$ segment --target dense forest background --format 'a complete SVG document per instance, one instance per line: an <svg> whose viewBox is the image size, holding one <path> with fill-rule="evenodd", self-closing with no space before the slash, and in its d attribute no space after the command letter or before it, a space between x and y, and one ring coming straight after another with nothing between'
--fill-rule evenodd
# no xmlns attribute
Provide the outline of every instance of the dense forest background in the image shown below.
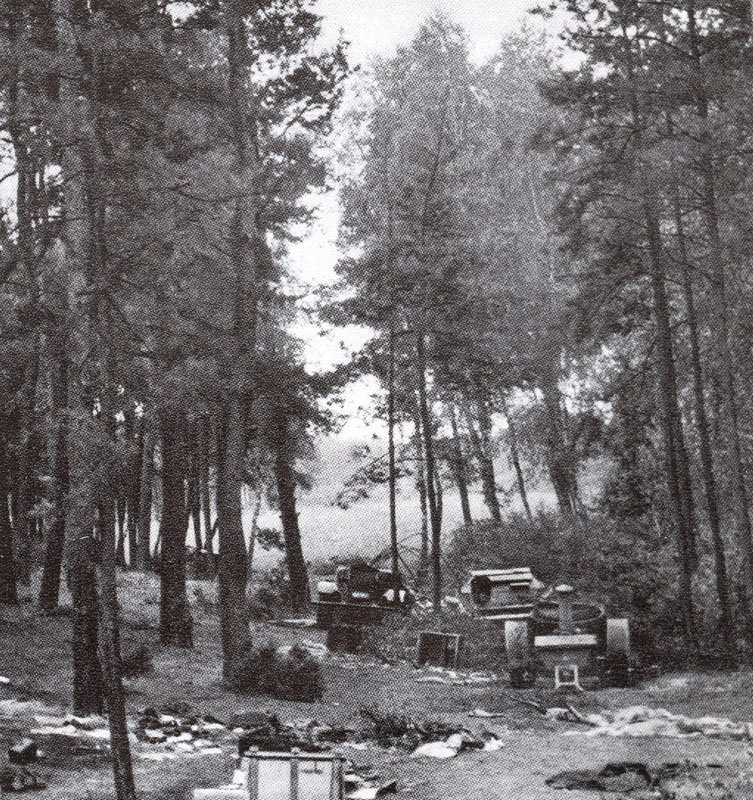
<svg viewBox="0 0 753 800"><path fill-rule="evenodd" d="M119 797L132 791L121 687L116 576L120 569L156 570L161 582L160 641L191 648L192 622L186 597L186 575L218 580L224 675L252 646L247 585L254 547L280 548L285 562L276 584L297 610L309 603L309 578L296 503L311 480L316 439L342 426L342 392L366 375L378 388L368 411L382 422L387 446L362 446L332 499L345 514L382 485L384 553L389 563L409 569L437 612L467 566L526 562L547 579L571 578L637 620L639 646L651 656L736 662L753 654L753 538L750 515L753 409L751 405L751 179L753 28L747 4L723 0L558 0L537 13L567 20L559 41L527 28L502 40L495 56L481 64L470 60L466 34L442 13L426 19L413 41L356 74L344 44L321 48L316 8L304 0L195 0L177 5L151 0L6 0L0 7L3 214L0 220L0 602L14 604L33 589L41 610L55 612L64 579L73 605L74 705L79 712L110 709ZM316 215L311 195L336 190L341 210L339 283L302 299L286 271L286 251ZM295 324L304 307L324 326L360 326L371 334L355 356L329 372L310 369ZM412 486L414 530L398 531L397 494ZM279 512L280 533L258 522L262 500ZM447 524L446 491L460 507L462 524ZM554 499L548 511L531 497L543 484ZM415 536L415 546L400 548L403 534Z"/></svg>

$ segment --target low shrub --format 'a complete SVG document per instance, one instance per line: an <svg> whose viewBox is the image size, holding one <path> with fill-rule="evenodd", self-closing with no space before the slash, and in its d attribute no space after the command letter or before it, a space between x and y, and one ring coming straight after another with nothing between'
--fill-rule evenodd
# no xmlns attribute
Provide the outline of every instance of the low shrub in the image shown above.
<svg viewBox="0 0 753 800"><path fill-rule="evenodd" d="M121 665L122 675L127 678L138 677L149 673L152 669L152 656L148 645L142 644L124 652L121 661Z"/></svg>
<svg viewBox="0 0 753 800"><path fill-rule="evenodd" d="M232 671L229 681L230 687L238 691L271 695L282 700L313 702L321 698L324 690L324 683L320 664L307 649L296 645L286 649L280 648L271 642L259 648L252 648L242 657Z"/></svg>

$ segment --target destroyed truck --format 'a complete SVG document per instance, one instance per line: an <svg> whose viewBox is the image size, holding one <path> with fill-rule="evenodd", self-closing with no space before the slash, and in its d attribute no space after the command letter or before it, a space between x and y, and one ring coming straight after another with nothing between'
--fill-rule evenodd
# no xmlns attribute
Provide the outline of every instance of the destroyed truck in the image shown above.
<svg viewBox="0 0 753 800"><path fill-rule="evenodd" d="M546 673L554 677L554 684L581 688L580 677L596 676L604 683L623 687L629 683L635 668L630 646L629 621L622 618L608 618L604 606L589 600L576 600L574 588L565 583L549 590L526 568L473 571L464 592L471 596L476 616L503 625L505 646L511 682L515 689L533 685L538 674Z"/></svg>
<svg viewBox="0 0 753 800"><path fill-rule="evenodd" d="M319 581L317 585L316 618L318 628L328 629L334 624L364 625L379 624L387 613L408 613L415 600L415 595L405 586L401 574L364 564L339 566L333 579Z"/></svg>

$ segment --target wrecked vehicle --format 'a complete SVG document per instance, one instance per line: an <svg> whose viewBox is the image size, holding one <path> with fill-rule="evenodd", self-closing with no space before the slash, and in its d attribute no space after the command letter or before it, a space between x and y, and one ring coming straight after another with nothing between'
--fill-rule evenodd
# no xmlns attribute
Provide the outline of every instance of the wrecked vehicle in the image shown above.
<svg viewBox="0 0 753 800"><path fill-rule="evenodd" d="M513 568L509 569L489 569L472 571L469 582L461 590L463 594L470 595L475 615L493 622L504 622L531 618L535 604L544 591L545 585L535 577L529 568Z"/></svg>
<svg viewBox="0 0 753 800"><path fill-rule="evenodd" d="M629 620L622 618L608 618L602 605L590 602L574 602L574 588L563 583L556 587L553 594L535 604L529 617L507 620L504 627L505 645L511 682L513 688L522 688L533 685L538 673L543 672L553 675L555 688L566 687L581 689L580 678L584 676L597 676L602 684L623 687L630 683L635 666L630 646Z"/></svg>
<svg viewBox="0 0 753 800"><path fill-rule="evenodd" d="M533 685L538 673L546 672L554 676L555 686L580 687L580 677L598 675L603 683L619 686L629 683L634 667L630 646L629 622L625 619L608 619L604 607L598 603L574 600L574 588L564 584L554 589L548 588L526 567L473 571L462 593L470 596L476 616L503 625L510 676L513 687L520 688Z"/></svg>
<svg viewBox="0 0 753 800"><path fill-rule="evenodd" d="M317 599L314 604L317 611L317 627L327 629L334 624L368 625L381 623L386 613L393 612L408 613L415 600L415 595L406 587L400 574L365 564L358 564L350 566L339 566L333 579L319 581L317 585Z"/></svg>

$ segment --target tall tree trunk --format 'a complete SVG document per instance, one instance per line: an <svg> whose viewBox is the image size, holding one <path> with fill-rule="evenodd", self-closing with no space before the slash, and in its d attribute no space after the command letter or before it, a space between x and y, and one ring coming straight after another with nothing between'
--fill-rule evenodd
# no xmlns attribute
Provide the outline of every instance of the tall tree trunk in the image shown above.
<svg viewBox="0 0 753 800"><path fill-rule="evenodd" d="M124 569L126 566L126 528L125 524L126 510L126 498L122 487L119 487L118 494L115 501L117 535L116 536L116 562L117 566Z"/></svg>
<svg viewBox="0 0 753 800"><path fill-rule="evenodd" d="M729 588L724 540L721 533L721 525L714 471L713 458L705 398L699 333L693 288L690 273L691 269L686 246L683 220L678 187L675 186L674 207L678 244L682 269L682 282L688 325L695 409L695 418L699 439L702 477L704 486L709 526L711 530L715 564L715 580L720 612L720 629L726 656L733 664L737 659L735 648L735 630Z"/></svg>
<svg viewBox="0 0 753 800"><path fill-rule="evenodd" d="M399 553L396 502L396 461L394 432L395 422L395 335L394 312L391 316L389 336L388 394L388 477L389 499L389 519L391 566L394 578L393 589L393 601L396 605L400 603L400 589L399 568L400 557Z"/></svg>
<svg viewBox="0 0 753 800"><path fill-rule="evenodd" d="M132 408L126 414L126 432L128 440L131 444L133 456L130 460L127 488L127 527L128 549L128 564L133 569L138 563L138 524L140 489L140 479L144 453L144 422L143 417L136 421Z"/></svg>
<svg viewBox="0 0 753 800"><path fill-rule="evenodd" d="M201 440L199 422L192 422L190 426L190 432L189 439L191 446L189 473L188 491L190 515L193 531L195 551L198 559L204 547L201 532L201 506L200 483L200 450Z"/></svg>
<svg viewBox="0 0 753 800"><path fill-rule="evenodd" d="M28 284L30 307L27 314L33 328L27 332L31 350L26 362L23 386L20 396L20 422L17 448L16 503L14 518L14 535L17 552L16 577L26 587L31 583L33 540L37 537L31 515L35 500L35 482L34 475L39 456L35 429L36 411L36 395L39 371L41 340L38 324L39 312L39 291L34 241L33 208L34 167L30 152L29 127L33 124L25 87L27 82L12 58L7 87L7 123L16 166L17 260ZM29 9L24 3L13 0L7 33L12 45L20 50L26 45L25 28Z"/></svg>
<svg viewBox="0 0 753 800"><path fill-rule="evenodd" d="M69 486L65 415L68 405L68 363L65 343L55 348L52 369L52 403L54 418L54 436L52 456L53 498L53 518L49 527L45 549L39 597L40 608L48 613L54 611L58 605L62 562L65 543L65 507Z"/></svg>
<svg viewBox="0 0 753 800"><path fill-rule="evenodd" d="M687 467L687 459L682 431L682 424L677 402L676 372L671 331L670 311L667 297L663 250L656 211L648 198L644 203L644 216L648 234L654 314L656 327L657 357L656 375L660 413L659 419L663 437L670 505L676 528L680 566L681 610L688 642L695 648L698 643L692 588L693 560L691 544L693 537L692 502L682 473Z"/></svg>
<svg viewBox="0 0 753 800"><path fill-rule="evenodd" d="M156 429L157 425L152 413L148 411L144 415L142 423L143 429L143 437L140 480L139 478L138 528L137 567L142 570L148 570L151 560L151 537L152 515L154 468L154 451L157 434Z"/></svg>
<svg viewBox="0 0 753 800"><path fill-rule="evenodd" d="M716 324L716 332L712 339L715 354L714 362L719 373L724 402L724 411L721 415L726 447L726 464L731 486L736 533L741 552L747 587L746 595L749 599L753 594L753 533L750 520L740 431L735 370L731 341L732 334L723 246L719 228L716 180L714 162L714 147L708 124L709 111L704 68L699 39L695 4L694 0L686 0L687 21L694 81L690 82L696 98L696 112L701 123L701 133L698 145L698 158L701 176L701 212L706 230L711 271L710 292L713 319ZM753 613L748 609L747 617L753 620ZM753 631L748 631L749 639L753 640Z"/></svg>
<svg viewBox="0 0 753 800"><path fill-rule="evenodd" d="M490 454L485 450L469 404L466 403L463 408L473 452L479 467L479 473L481 478L483 498L492 520L498 523L501 519L501 511L496 489L496 477L492 458Z"/></svg>
<svg viewBox="0 0 753 800"><path fill-rule="evenodd" d="M161 551L160 568L160 642L164 645L173 645L188 648L193 647L193 627L186 590L186 542L187 514L184 481L186 462L185 443L186 425L184 417L175 409L165 409L159 414L162 449L162 512L160 526Z"/></svg>
<svg viewBox="0 0 753 800"><path fill-rule="evenodd" d="M234 149L234 177L240 187L227 233L229 258L234 283L232 295L232 325L233 351L228 370L232 382L223 411L217 494L217 508L219 523L219 597L224 676L228 678L239 659L250 646L251 640L246 602L247 558L243 528L241 492L244 481L246 445L246 412L251 396L249 381L249 358L256 350L256 331L259 290L256 263L258 250L262 247L262 238L257 228L257 211L254 198L258 176L254 142L256 135L255 101L246 90L248 49L248 33L244 16L246 8L240 0L227 0L223 5L223 30L227 43L227 72L228 134L232 137Z"/></svg>
<svg viewBox="0 0 753 800"><path fill-rule="evenodd" d="M302 548L295 493L296 483L288 424L283 412L279 412L279 419L277 437L275 444L275 472L279 507L285 545L285 555L291 590L291 604L294 610L300 611L307 607L310 601L307 569Z"/></svg>
<svg viewBox="0 0 753 800"><path fill-rule="evenodd" d="M33 349L25 377L21 401L21 421L19 431L18 451L16 513L14 520L14 532L17 548L17 578L25 586L30 586L33 563L34 541L36 537L35 523L31 516L35 500L35 480L34 473L38 459L37 438L35 430L36 407L36 397L39 363L39 337L35 334L33 340Z"/></svg>
<svg viewBox="0 0 753 800"><path fill-rule="evenodd" d="M222 424L223 441L217 490L217 503L219 523L219 562L218 566L220 619L223 660L223 677L229 677L239 660L251 645L248 614L246 602L247 558L242 520L242 508L241 495L243 481L245 448L245 430L241 402L238 397L229 402Z"/></svg>
<svg viewBox="0 0 753 800"><path fill-rule="evenodd" d="M0 446L0 605L14 605L18 602L16 578L16 569L13 542L13 529L11 523L7 483L8 479L6 457L4 446Z"/></svg>
<svg viewBox="0 0 753 800"><path fill-rule="evenodd" d="M421 517L419 559L417 573L420 579L425 578L429 560L429 535L428 506L426 488L426 478L425 461L422 430L418 397L414 393L411 408L413 414L414 430L413 436L416 459L415 483L418 494Z"/></svg>
<svg viewBox="0 0 753 800"><path fill-rule="evenodd" d="M213 549L212 545L213 529L211 514L210 469L211 417L203 417L200 423L200 465L199 482L205 546L208 556L212 562Z"/></svg>
<svg viewBox="0 0 753 800"><path fill-rule="evenodd" d="M524 476L520 458L517 433L514 422L508 408L506 397L502 394L501 400L503 412L505 415L508 425L508 437L510 445L510 451L511 459L515 471L518 490L524 510L529 521L532 521L533 517L528 499Z"/></svg>
<svg viewBox="0 0 753 800"><path fill-rule="evenodd" d="M97 550L94 537L94 507L91 472L86 444L93 410L82 403L82 387L78 374L70 376L68 412L66 416L66 438L69 476L68 485L76 488L76 492L68 492L65 521L67 576L73 603L73 711L82 716L103 711L103 691L101 667L98 655L98 602L94 561ZM67 275L70 279L70 295L76 280L86 282L90 233L87 227L87 201L84 180L87 170L80 144L85 135L80 129L81 67L78 58L78 45L72 22L76 17L71 0L53 0L60 53L69 68L60 81L59 126L59 140L68 143L63 149L61 172L65 187L65 223L63 231ZM71 362L75 364L84 345L72 334L68 341L72 349Z"/></svg>
<svg viewBox="0 0 753 800"><path fill-rule="evenodd" d="M426 482L431 530L431 546L432 596L435 613L440 613L442 597L441 525L435 483L435 476L436 472L433 443L432 423L427 399L426 376L426 363L424 333L419 333L416 339L419 403L421 422L426 463Z"/></svg>
<svg viewBox="0 0 753 800"><path fill-rule="evenodd" d="M449 412L452 435L452 452L449 462L459 494L463 519L465 527L469 529L473 526L473 520L471 512L465 462L459 431L457 419L457 412L454 404L449 402Z"/></svg>
<svg viewBox="0 0 753 800"><path fill-rule="evenodd" d="M66 427L69 474L69 484L78 490L68 494L65 523L67 552L68 586L73 601L73 712L82 716L102 713L104 705L102 672L99 657L99 604L97 595L95 565L98 548L94 533L94 505L88 456L84 442L88 440L82 430L91 424L83 407L76 407L77 397L72 393L69 408L74 407L75 418Z"/></svg>

